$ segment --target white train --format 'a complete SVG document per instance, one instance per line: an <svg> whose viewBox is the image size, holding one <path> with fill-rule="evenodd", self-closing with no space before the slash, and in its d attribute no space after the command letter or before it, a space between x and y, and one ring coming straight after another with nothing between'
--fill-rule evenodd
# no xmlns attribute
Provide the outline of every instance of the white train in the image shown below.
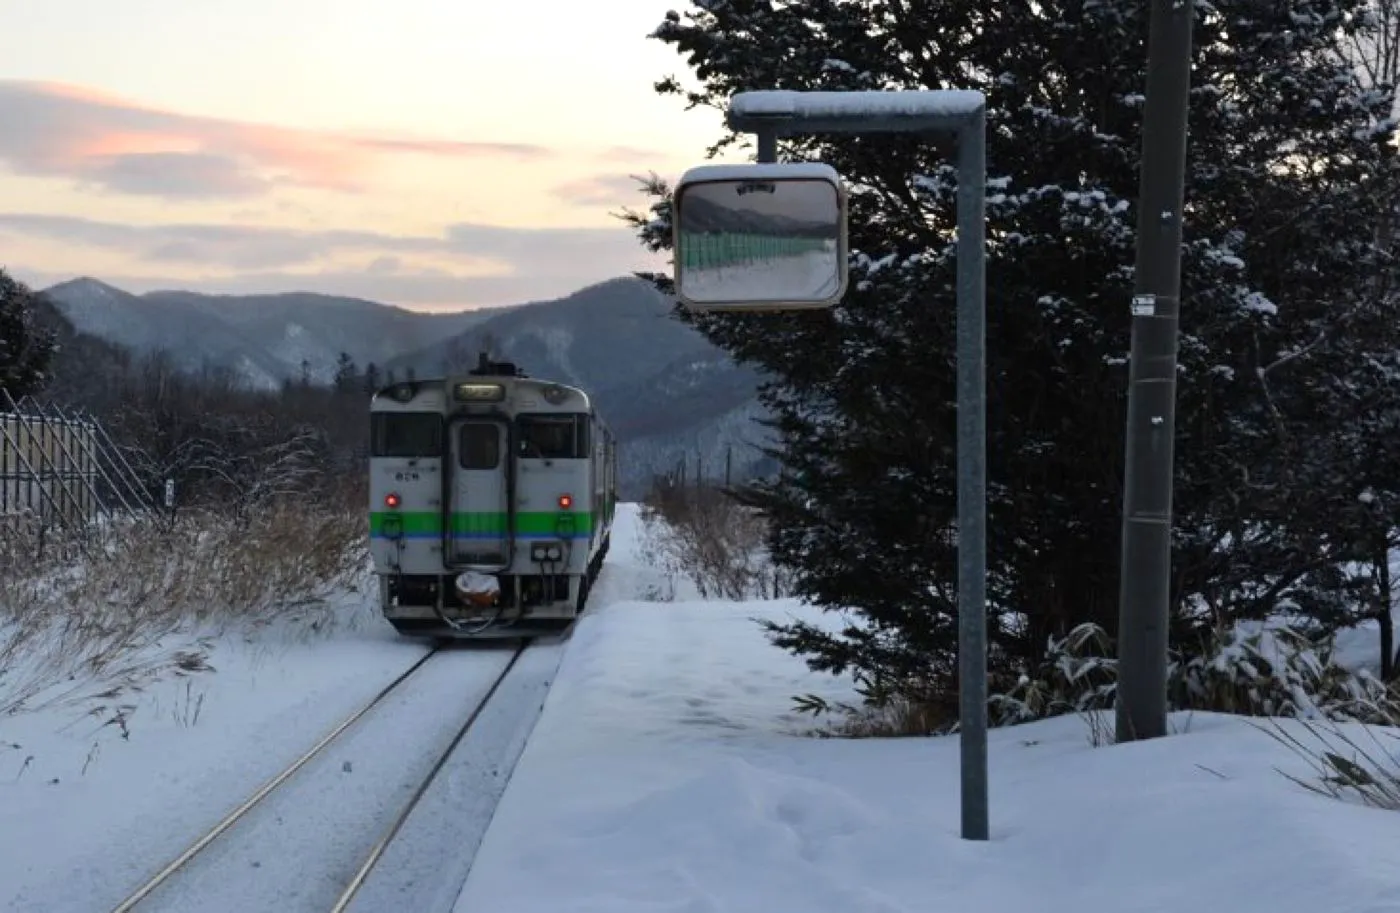
<svg viewBox="0 0 1400 913"><path fill-rule="evenodd" d="M607 553L617 499L617 451L615 439L583 390L526 376L510 363L491 362L483 353L478 367L464 376L395 383L379 391L371 401L370 542L383 615L403 634L454 637L522 636L567 627L580 612Z"/></svg>

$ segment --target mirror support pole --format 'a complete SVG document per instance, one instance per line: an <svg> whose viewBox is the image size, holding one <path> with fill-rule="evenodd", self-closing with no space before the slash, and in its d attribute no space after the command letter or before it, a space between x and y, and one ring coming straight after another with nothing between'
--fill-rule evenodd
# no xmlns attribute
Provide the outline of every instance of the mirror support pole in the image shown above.
<svg viewBox="0 0 1400 913"><path fill-rule="evenodd" d="M971 840L989 840L987 749L986 523L985 240L985 102L975 93L906 93L911 103L901 110L887 104L893 92L807 93L744 92L733 97L727 121L731 129L756 135L759 163L775 161L778 135L898 133L921 135L943 152L938 140L956 139L957 183L957 432L959 669L962 837ZM855 104L848 107L829 103L832 95L849 96ZM935 95L934 104L921 108L917 98ZM865 103L860 97L867 94L874 103Z"/></svg>
<svg viewBox="0 0 1400 913"><path fill-rule="evenodd" d="M986 571L986 499L985 262L985 112L979 109L972 123L960 132L957 153L957 313L956 317L957 465L960 747L962 779L962 828L964 839L986 840L989 836L987 718L988 691L986 663L987 649L985 597Z"/></svg>
<svg viewBox="0 0 1400 913"><path fill-rule="evenodd" d="M777 145L777 138L776 133L770 130L762 130L757 133L757 163L777 163L776 151Z"/></svg>

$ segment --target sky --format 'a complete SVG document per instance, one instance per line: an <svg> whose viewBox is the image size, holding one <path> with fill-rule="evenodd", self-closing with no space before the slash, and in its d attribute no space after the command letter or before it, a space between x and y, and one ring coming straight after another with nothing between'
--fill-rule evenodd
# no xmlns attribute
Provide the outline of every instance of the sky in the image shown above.
<svg viewBox="0 0 1400 913"><path fill-rule="evenodd" d="M36 288L87 275L133 292L175 288L224 293L310 291L356 296L419 310L449 310L553 298L636 269L666 269L666 258L648 254L614 212L648 203L630 176L654 171L670 180L704 159L705 149L722 134L721 115L653 92L655 80L690 72L670 47L647 37L678 0L531 0L527 4L428 0L0 0L5 39L0 81L0 268ZM742 161L737 151L717 161Z"/></svg>

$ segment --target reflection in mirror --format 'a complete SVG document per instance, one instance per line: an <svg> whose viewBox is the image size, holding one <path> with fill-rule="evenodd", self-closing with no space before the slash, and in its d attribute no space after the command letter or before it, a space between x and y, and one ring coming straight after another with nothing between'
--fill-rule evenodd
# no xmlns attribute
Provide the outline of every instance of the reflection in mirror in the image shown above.
<svg viewBox="0 0 1400 913"><path fill-rule="evenodd" d="M787 178L707 180L680 185L675 196L677 290L683 301L705 308L737 310L828 307L842 296L846 286L843 200L838 185L822 178Z"/></svg>

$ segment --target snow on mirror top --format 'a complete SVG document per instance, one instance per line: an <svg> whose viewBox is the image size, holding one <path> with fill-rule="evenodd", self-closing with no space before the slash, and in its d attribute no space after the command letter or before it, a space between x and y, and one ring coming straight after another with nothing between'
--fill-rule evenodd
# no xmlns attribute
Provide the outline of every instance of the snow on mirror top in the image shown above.
<svg viewBox="0 0 1400 913"><path fill-rule="evenodd" d="M732 178L683 184L677 195L676 269L678 290L684 299L697 304L741 307L745 304L820 308L833 302L843 291L842 209L837 186L823 178L786 177L768 180L761 175L747 179Z"/></svg>
<svg viewBox="0 0 1400 913"><path fill-rule="evenodd" d="M816 91L762 90L739 93L731 101L731 111L738 116L785 116L815 118L852 117L962 117L974 114L985 105L985 98L981 92L970 90L868 91Z"/></svg>

